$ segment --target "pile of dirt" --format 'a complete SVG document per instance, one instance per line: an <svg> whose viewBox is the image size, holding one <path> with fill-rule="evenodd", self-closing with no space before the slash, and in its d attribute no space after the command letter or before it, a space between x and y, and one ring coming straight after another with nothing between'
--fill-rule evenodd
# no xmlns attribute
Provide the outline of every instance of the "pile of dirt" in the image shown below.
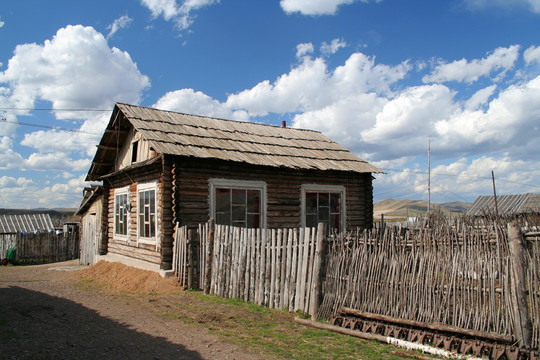
<svg viewBox="0 0 540 360"><path fill-rule="evenodd" d="M155 272L127 266L121 263L101 261L90 267L76 272L76 276L82 279L95 282L97 284L107 287L109 286L122 291L136 293L151 293L164 294L178 292L181 290L177 277L172 277L164 278Z"/></svg>

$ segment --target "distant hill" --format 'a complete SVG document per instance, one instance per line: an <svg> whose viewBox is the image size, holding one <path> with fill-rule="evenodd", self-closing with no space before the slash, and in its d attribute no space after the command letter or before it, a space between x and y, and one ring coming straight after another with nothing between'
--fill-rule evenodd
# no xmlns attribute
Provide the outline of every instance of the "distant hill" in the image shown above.
<svg viewBox="0 0 540 360"><path fill-rule="evenodd" d="M0 215L14 215L37 214L47 214L50 216L53 223L55 227L60 227L66 222L79 221L79 217L74 215L77 209L66 208L64 209L46 209L42 208L38 209L12 209L0 208Z"/></svg>
<svg viewBox="0 0 540 360"><path fill-rule="evenodd" d="M394 218L401 217L399 218L411 217L425 214L427 211L428 202L417 200L404 200L387 199L374 203L374 219L380 218L382 213L387 218ZM469 209L472 203L458 201L456 202L452 202L437 204L432 203L430 208L440 210L447 213L458 214L463 214Z"/></svg>

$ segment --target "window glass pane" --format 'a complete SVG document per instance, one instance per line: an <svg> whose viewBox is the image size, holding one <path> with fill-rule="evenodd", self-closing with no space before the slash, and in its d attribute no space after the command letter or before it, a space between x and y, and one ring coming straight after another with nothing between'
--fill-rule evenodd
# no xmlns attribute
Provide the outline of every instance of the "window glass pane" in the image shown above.
<svg viewBox="0 0 540 360"><path fill-rule="evenodd" d="M246 217L246 206L244 205L233 205L232 210L232 221L245 221Z"/></svg>
<svg viewBox="0 0 540 360"><path fill-rule="evenodd" d="M306 227L317 227L318 220L316 214L312 214L310 215L306 215Z"/></svg>
<svg viewBox="0 0 540 360"><path fill-rule="evenodd" d="M232 204L238 204L245 205L246 203L246 190L244 189L232 189Z"/></svg>
<svg viewBox="0 0 540 360"><path fill-rule="evenodd" d="M251 228L259 228L260 226L260 215L256 214L248 214L247 216L247 220L246 227Z"/></svg>
<svg viewBox="0 0 540 360"><path fill-rule="evenodd" d="M260 200L261 196L259 190L248 190L247 193L247 212L250 213L260 213Z"/></svg>
<svg viewBox="0 0 540 360"><path fill-rule="evenodd" d="M330 224L331 229L334 231L340 232L341 231L340 226L340 215L338 214L334 215L331 215Z"/></svg>
<svg viewBox="0 0 540 360"><path fill-rule="evenodd" d="M324 222L328 222L329 220L329 207L319 207L319 221Z"/></svg>
<svg viewBox="0 0 540 360"><path fill-rule="evenodd" d="M339 193L332 193L330 196L330 202L331 212L334 213L340 213L340 206L341 200L340 202L341 196L341 194Z"/></svg>
<svg viewBox="0 0 540 360"><path fill-rule="evenodd" d="M246 222L244 221L233 221L232 224L232 226L239 227L246 227Z"/></svg>
<svg viewBox="0 0 540 360"><path fill-rule="evenodd" d="M319 207L324 206L329 206L329 194L327 193L319 193Z"/></svg>
<svg viewBox="0 0 540 360"><path fill-rule="evenodd" d="M150 210L151 214L155 214L155 190L151 190L150 192L149 190L150 202Z"/></svg>
<svg viewBox="0 0 540 360"><path fill-rule="evenodd" d="M230 210L230 189L216 189L216 205L215 203L217 213L225 212L229 212Z"/></svg>
<svg viewBox="0 0 540 360"><path fill-rule="evenodd" d="M317 212L317 193L306 193L306 214L316 214Z"/></svg>
<svg viewBox="0 0 540 360"><path fill-rule="evenodd" d="M229 225L231 224L230 213L216 213L216 220L215 218L216 224L223 225Z"/></svg>

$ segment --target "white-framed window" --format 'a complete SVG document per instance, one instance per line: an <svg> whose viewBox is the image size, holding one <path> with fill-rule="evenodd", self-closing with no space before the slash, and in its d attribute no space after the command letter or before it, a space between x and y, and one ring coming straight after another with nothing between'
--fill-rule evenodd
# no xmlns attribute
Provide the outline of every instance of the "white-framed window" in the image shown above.
<svg viewBox="0 0 540 360"><path fill-rule="evenodd" d="M209 182L210 187L209 194L210 216L215 219L216 224L250 228L266 228L266 183L261 181L248 181L221 179L210 179Z"/></svg>
<svg viewBox="0 0 540 360"><path fill-rule="evenodd" d="M155 182L140 184L137 187L137 227L138 241L142 243L148 243L153 244L156 242L157 234L157 183Z"/></svg>
<svg viewBox="0 0 540 360"><path fill-rule="evenodd" d="M328 231L334 231L341 232L345 231L346 209L345 205L346 199L346 190L344 186L334 185L326 185L306 184L301 186L301 225L304 227L317 227L320 222L327 224Z"/></svg>
<svg viewBox="0 0 540 360"><path fill-rule="evenodd" d="M114 190L114 237L117 238L127 239L129 226L129 212L131 208L129 201L129 187L124 187L122 188L118 188Z"/></svg>

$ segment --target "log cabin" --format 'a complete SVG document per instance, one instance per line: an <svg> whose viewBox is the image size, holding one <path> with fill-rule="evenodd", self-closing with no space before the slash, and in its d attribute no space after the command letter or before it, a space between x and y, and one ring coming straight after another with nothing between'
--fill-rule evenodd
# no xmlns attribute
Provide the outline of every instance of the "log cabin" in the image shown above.
<svg viewBox="0 0 540 360"><path fill-rule="evenodd" d="M320 222L326 223L329 229L340 231L371 227L373 218L372 174L383 172L319 132L292 128L212 118L125 104L116 103L85 180L102 182L101 187L87 190L78 214L83 216L82 238L84 238L84 223L93 224L96 237L96 252L123 255L159 265L163 271L171 268L175 224L195 227L213 218L217 223L250 228L283 228L315 226ZM98 219L86 223L83 218L94 215Z"/></svg>

